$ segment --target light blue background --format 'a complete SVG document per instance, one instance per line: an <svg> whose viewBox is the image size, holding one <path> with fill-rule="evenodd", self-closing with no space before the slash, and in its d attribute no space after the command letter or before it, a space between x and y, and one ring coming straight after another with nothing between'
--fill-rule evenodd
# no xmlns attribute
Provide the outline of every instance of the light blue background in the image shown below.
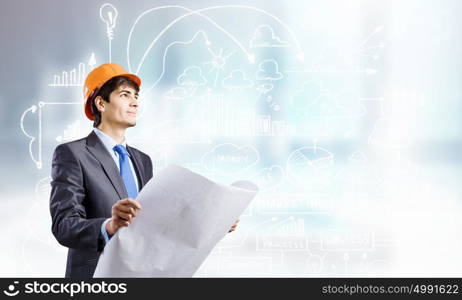
<svg viewBox="0 0 462 300"><path fill-rule="evenodd" d="M128 44L130 31L139 16L151 8L170 5L182 6L195 10L213 6L229 6L204 11L223 31L202 16L193 14L174 24L155 44L140 69L143 113L136 127L127 131L128 142L152 156L157 171L169 163L178 163L219 182L228 183L238 179L252 179L260 185L262 191L242 217L238 229L218 245L195 276L461 276L461 228L460 147L461 135L461 50L460 1L442 1L110 1L118 12L111 43L112 59L135 72L143 54L156 35L174 19L185 14L185 9L171 7L144 15L138 21ZM106 23L100 19L99 10L105 1L44 1L2 0L0 27L1 88L0 92L1 186L0 232L3 241L0 253L0 276L63 276L67 251L51 235L48 202L51 153L58 143L87 135L92 124L83 117L82 86L51 86L55 75L59 77L84 63L87 72L92 53L97 65L109 61L109 47ZM276 39L289 47L252 47L251 41L260 25L272 27ZM234 69L246 73L250 87L231 88L222 82ZM258 71L265 60L277 63L278 71L265 70L274 80L260 80ZM185 71L194 66L201 69L202 74L189 80L179 79ZM261 120L268 118L283 130L261 131ZM315 166L307 162L294 165L304 155L313 158ZM186 45L199 31L205 33L211 43L207 46L202 33ZM255 55L255 63L249 62L248 54ZM22 129L35 139L32 144ZM296 57L302 50L304 61ZM165 71L161 78L165 53ZM157 81L151 92L145 91Z"/></svg>

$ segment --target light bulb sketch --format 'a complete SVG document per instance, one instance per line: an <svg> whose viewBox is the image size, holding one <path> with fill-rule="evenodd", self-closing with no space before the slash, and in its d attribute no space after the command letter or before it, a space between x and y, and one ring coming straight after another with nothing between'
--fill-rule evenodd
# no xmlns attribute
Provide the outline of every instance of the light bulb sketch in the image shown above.
<svg viewBox="0 0 462 300"><path fill-rule="evenodd" d="M103 22L105 22L106 26L107 34L109 45L109 62L113 61L112 60L111 42L114 37L114 35L113 30L116 25L116 20L118 15L118 11L117 10L113 5L109 3L104 3L100 8L100 17Z"/></svg>

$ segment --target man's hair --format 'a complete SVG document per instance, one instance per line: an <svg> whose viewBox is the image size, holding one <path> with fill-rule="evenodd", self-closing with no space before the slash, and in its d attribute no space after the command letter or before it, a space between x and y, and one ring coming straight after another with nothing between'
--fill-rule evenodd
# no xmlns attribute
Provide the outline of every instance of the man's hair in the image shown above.
<svg viewBox="0 0 462 300"><path fill-rule="evenodd" d="M113 91L117 89L122 85L126 85L130 86L136 90L136 92L139 92L139 88L138 84L128 77L124 76L117 76L112 78L105 83L101 87L90 100L91 102L91 111L94 116L94 120L93 127L99 126L101 122L101 113L96 106L95 102L96 96L101 96L102 99L108 103L110 102L110 95Z"/></svg>

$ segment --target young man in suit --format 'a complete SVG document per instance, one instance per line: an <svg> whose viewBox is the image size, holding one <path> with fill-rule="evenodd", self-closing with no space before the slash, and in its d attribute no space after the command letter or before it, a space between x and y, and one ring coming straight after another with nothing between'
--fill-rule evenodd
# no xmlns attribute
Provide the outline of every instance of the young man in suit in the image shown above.
<svg viewBox="0 0 462 300"><path fill-rule="evenodd" d="M65 276L73 278L92 278L98 259L106 243L121 227L128 226L142 207L135 199L139 191L153 176L152 161L148 155L126 144L125 137L125 130L136 125L136 116L138 112L138 94L141 81L136 75L129 74L118 64L104 64L89 72L85 82L85 114L93 123L94 129L86 138L59 145L54 152L52 164L52 189L50 199L50 210L52 218L52 231L59 243L69 248Z"/></svg>
<svg viewBox="0 0 462 300"><path fill-rule="evenodd" d="M65 276L71 278L89 278L93 277L99 257L109 239L122 227L129 225L141 208L140 203L135 200L138 193L153 176L152 161L148 155L126 144L125 137L125 130L135 126L139 106L138 97L141 80L137 75L130 74L119 65L112 63L102 65L92 70L85 79L85 113L88 119L92 120L94 129L87 137L57 146L54 152L52 164L52 189L50 199L50 209L52 220L52 231L59 243L69 248ZM234 231L237 225L237 221L231 228L229 232Z"/></svg>

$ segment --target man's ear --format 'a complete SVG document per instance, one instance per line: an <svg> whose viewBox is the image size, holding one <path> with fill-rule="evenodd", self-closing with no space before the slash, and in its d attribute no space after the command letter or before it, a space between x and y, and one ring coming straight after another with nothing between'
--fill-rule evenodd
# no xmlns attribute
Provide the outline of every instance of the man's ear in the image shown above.
<svg viewBox="0 0 462 300"><path fill-rule="evenodd" d="M106 103L101 96L97 96L94 101L95 101L95 104L99 112L104 112L105 110L105 103Z"/></svg>

